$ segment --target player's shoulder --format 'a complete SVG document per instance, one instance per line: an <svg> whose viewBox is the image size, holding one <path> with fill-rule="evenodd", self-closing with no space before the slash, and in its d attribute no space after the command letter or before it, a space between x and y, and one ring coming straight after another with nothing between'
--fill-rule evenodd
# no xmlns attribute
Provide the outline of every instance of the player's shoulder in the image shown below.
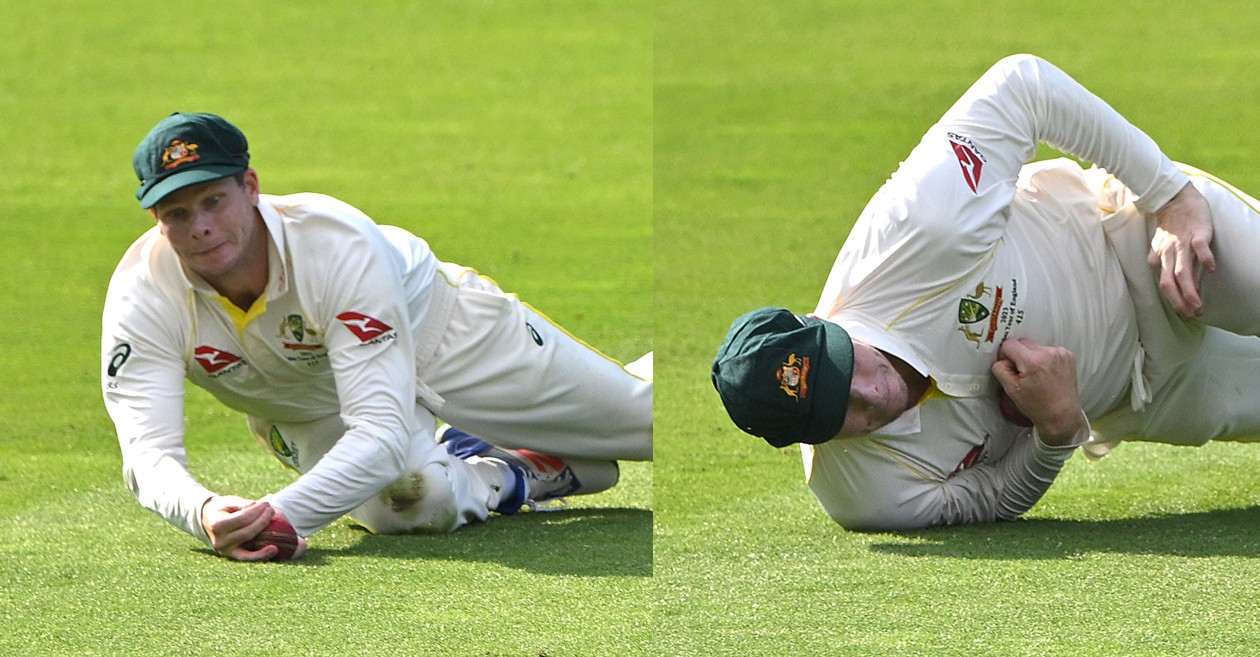
<svg viewBox="0 0 1260 657"><path fill-rule="evenodd" d="M361 230L375 225L373 220L355 206L329 195L311 192L304 192L285 195L260 195L260 202L269 206L282 217L286 224L344 225L354 229Z"/></svg>
<svg viewBox="0 0 1260 657"><path fill-rule="evenodd" d="M175 278L180 275L178 259L158 227L154 226L137 238L127 249L116 267L111 279L110 288L128 289L139 287L150 289L162 287L163 281Z"/></svg>
<svg viewBox="0 0 1260 657"><path fill-rule="evenodd" d="M188 285L176 255L158 229L154 227L135 240L125 253L112 275L108 286L103 312L106 324L115 324L129 326L155 326L165 324L172 313L182 313L186 305Z"/></svg>
<svg viewBox="0 0 1260 657"><path fill-rule="evenodd" d="M353 205L327 195L315 193L299 193L282 196L261 195L259 203L273 211L278 218L288 252L303 262L311 262L311 258L325 263L331 253L337 254L339 264L346 267L357 267L366 262L392 256L393 246L378 224Z"/></svg>

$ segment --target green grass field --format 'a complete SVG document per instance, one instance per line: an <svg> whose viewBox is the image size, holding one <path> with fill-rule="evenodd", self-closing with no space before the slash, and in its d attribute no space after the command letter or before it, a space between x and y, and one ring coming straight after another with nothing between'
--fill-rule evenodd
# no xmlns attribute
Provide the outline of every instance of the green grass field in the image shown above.
<svg viewBox="0 0 1260 657"><path fill-rule="evenodd" d="M136 504L123 484L116 437L100 400L100 310L110 272L129 243L153 222L135 203L131 151L152 124L174 110L221 112L247 132L265 192L322 191L354 203L380 222L402 225L425 237L441 258L477 268L609 354L627 361L651 349L651 6L606 1L509 3L461 0L423 3L4 2L0 17L0 243L7 264L0 336L0 368L8 374L0 407L3 447L0 489L0 655L543 655L651 654L652 494L650 464L625 464L622 485L605 494L575 501L572 512L498 518L447 536L379 537L341 521L314 537L308 558L293 564L240 565L217 557ZM277 489L292 477L249 439L242 419L196 391L188 408L189 450L194 471L213 488L255 497Z"/></svg>
<svg viewBox="0 0 1260 657"><path fill-rule="evenodd" d="M1096 464L1074 458L1050 493L1019 523L894 534L849 534L829 520L804 484L799 449L776 450L731 428L708 380L708 366L732 318L764 304L811 310L851 221L924 132L979 74L1006 53L1035 52L1059 64L1157 139L1171 156L1213 171L1245 189L1260 190L1260 89L1254 82L1260 14L1250 3L942 2L656 2L654 218L657 372L655 502L656 641L663 655L1015 656L1255 655L1260 577L1260 446L1219 445L1198 449L1128 444Z"/></svg>
<svg viewBox="0 0 1260 657"><path fill-rule="evenodd" d="M448 655L481 657L802 655L1075 656L1254 655L1260 606L1260 446L1221 444L1197 449L1128 444L1096 464L1074 458L1046 498L1021 522L894 534L847 533L826 517L804 484L798 451L773 449L732 429L708 381L708 364L731 318L761 304L811 308L852 219L928 126L987 65L1010 52L1037 52L1062 66L1158 140L1172 157L1198 165L1252 192L1260 191L1260 87L1255 82L1260 14L1249 2L1018 2L618 0L249 3L0 1L0 244L8 292L0 303L0 622L0 655ZM656 463L624 465L622 484L565 512L500 518L444 536L375 537L342 520L314 537L308 557L292 564L240 564L221 559L137 505L123 485L116 438L100 399L100 311L108 278L123 249L152 222L134 203L130 152L152 123L174 110L219 112L246 130L265 192L327 192L424 236L442 258L476 267L609 354L624 360L657 351ZM212 488L255 497L284 486L291 476L248 438L241 419L195 389L187 410L192 467Z"/></svg>

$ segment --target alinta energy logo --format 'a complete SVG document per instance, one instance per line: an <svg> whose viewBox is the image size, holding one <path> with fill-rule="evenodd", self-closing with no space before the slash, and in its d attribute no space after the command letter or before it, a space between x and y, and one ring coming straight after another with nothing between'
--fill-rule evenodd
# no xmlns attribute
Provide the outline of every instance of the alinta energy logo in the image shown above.
<svg viewBox="0 0 1260 657"><path fill-rule="evenodd" d="M245 363L240 356L210 346L200 345L194 351L194 356L199 365L214 379L233 371Z"/></svg>
<svg viewBox="0 0 1260 657"><path fill-rule="evenodd" d="M376 344L395 339L396 334L391 326L373 317L355 311L348 311L335 316L364 344Z"/></svg>

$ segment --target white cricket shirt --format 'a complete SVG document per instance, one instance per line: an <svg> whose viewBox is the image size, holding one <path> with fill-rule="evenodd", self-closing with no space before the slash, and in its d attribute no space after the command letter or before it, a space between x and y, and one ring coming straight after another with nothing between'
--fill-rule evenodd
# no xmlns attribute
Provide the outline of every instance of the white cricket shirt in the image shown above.
<svg viewBox="0 0 1260 657"><path fill-rule="evenodd" d="M412 434L417 397L416 360L435 350L455 289L435 276L440 264L424 241L396 228L378 226L352 206L316 193L285 196L261 195L259 207L270 241L270 275L264 295L246 312L234 306L193 273L186 270L156 226L130 246L111 279L104 310L102 385L106 407L116 426L122 452L124 479L141 504L187 532L207 540L199 515L202 504L214 494L189 474L184 444L184 379L202 387L234 410L277 421L302 422L339 414L349 429L326 456L294 482L266 499L281 507L300 534L309 535L364 502L400 476Z"/></svg>
<svg viewBox="0 0 1260 657"><path fill-rule="evenodd" d="M890 529L1014 518L1039 500L1074 448L1052 448L1001 417L997 402L999 387L990 370L1002 340L1015 336L1068 348L1076 355L1082 402L1087 415L1094 418L1128 402L1131 377L1140 374L1141 357L1133 306L1119 265L1107 242L1099 221L1116 208L1100 207L1101 188L1111 173L1138 195L1137 207L1150 212L1168 202L1189 180L1152 140L1055 67L1032 56L1012 56L992 67L932 128L866 207L839 253L814 314L842 325L852 337L896 355L933 379L937 391L877 435L803 447L809 483L828 512L846 527ZM1041 141L1107 170L1087 170L1066 159L1028 165Z"/></svg>

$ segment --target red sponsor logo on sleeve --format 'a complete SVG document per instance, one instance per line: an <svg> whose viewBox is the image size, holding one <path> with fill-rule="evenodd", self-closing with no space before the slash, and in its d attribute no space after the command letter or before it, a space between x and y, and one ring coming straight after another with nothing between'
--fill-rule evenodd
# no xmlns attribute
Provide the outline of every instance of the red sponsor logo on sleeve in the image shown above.
<svg viewBox="0 0 1260 657"><path fill-rule="evenodd" d="M985 158L972 140L964 136L949 132L948 136L954 153L960 164L964 180L973 193L977 192L985 162Z"/></svg>
<svg viewBox="0 0 1260 657"><path fill-rule="evenodd" d="M199 365L209 374L216 374L242 360L239 356L210 346L202 345L195 348L194 356Z"/></svg>
<svg viewBox="0 0 1260 657"><path fill-rule="evenodd" d="M363 343L369 343L393 331L391 326L373 317L358 312L348 311L335 316Z"/></svg>

